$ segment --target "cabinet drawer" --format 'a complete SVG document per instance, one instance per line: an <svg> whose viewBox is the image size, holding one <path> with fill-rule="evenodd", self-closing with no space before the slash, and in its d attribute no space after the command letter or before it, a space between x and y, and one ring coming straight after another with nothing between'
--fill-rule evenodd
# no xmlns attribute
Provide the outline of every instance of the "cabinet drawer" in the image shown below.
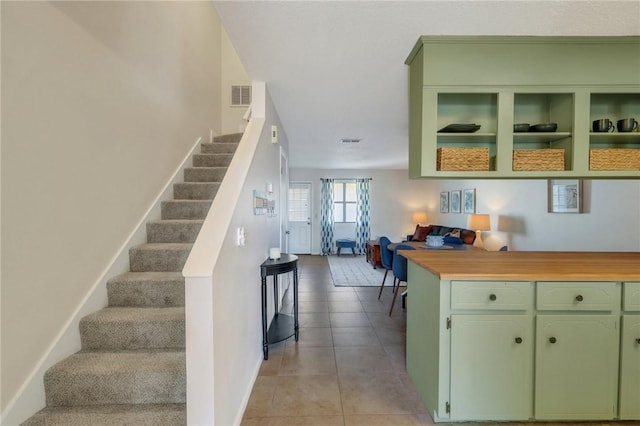
<svg viewBox="0 0 640 426"><path fill-rule="evenodd" d="M526 310L532 308L532 294L531 289L532 283L528 282L486 282L456 281L451 283L451 309L479 310Z"/></svg>
<svg viewBox="0 0 640 426"><path fill-rule="evenodd" d="M636 311L640 312L640 282L624 282L623 308L626 311Z"/></svg>
<svg viewBox="0 0 640 426"><path fill-rule="evenodd" d="M536 293L538 310L591 311L608 311L619 309L619 287L613 282L538 282Z"/></svg>

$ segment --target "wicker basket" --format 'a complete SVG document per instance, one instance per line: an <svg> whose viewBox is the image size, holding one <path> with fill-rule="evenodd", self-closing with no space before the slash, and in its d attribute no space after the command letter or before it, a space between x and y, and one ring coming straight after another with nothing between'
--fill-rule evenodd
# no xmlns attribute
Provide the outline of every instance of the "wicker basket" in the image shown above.
<svg viewBox="0 0 640 426"><path fill-rule="evenodd" d="M437 148L437 171L489 171L489 148L473 148L463 147L459 148L449 147Z"/></svg>
<svg viewBox="0 0 640 426"><path fill-rule="evenodd" d="M640 149L619 148L619 149L590 149L589 168L590 170L613 171L640 171Z"/></svg>
<svg viewBox="0 0 640 426"><path fill-rule="evenodd" d="M563 149L515 149L513 152L513 171L558 171L565 170L564 158L565 150Z"/></svg>

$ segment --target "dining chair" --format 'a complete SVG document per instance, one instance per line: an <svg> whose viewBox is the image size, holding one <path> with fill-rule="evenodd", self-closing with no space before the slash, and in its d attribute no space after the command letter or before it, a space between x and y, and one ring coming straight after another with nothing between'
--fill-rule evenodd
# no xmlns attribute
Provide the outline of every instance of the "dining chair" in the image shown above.
<svg viewBox="0 0 640 426"><path fill-rule="evenodd" d="M379 238L380 251L382 267L385 269L385 272L378 296L378 300L380 299L388 273L392 269L393 257L393 252L387 248L391 242L387 236L383 236Z"/></svg>
<svg viewBox="0 0 640 426"><path fill-rule="evenodd" d="M394 276L393 298L389 313L389 316L391 316L393 311L400 285L401 281L407 282L407 259L403 256L397 254L398 250L415 250L415 247L405 244L400 244L396 246L393 252L393 262L392 269Z"/></svg>

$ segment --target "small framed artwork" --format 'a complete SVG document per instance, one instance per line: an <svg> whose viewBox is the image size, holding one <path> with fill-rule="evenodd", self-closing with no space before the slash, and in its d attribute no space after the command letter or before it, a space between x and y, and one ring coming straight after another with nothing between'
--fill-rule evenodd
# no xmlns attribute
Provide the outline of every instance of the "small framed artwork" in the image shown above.
<svg viewBox="0 0 640 426"><path fill-rule="evenodd" d="M463 213L470 214L475 213L475 189L463 189L462 203L463 209Z"/></svg>
<svg viewBox="0 0 640 426"><path fill-rule="evenodd" d="M460 189L455 191L451 191L450 196L450 212L453 213L461 213L461 193Z"/></svg>
<svg viewBox="0 0 640 426"><path fill-rule="evenodd" d="M552 180L554 179L548 181L548 211L552 213L582 213L582 181L577 179Z"/></svg>
<svg viewBox="0 0 640 426"><path fill-rule="evenodd" d="M440 193L440 213L448 213L449 211L449 192L445 191L444 191Z"/></svg>
<svg viewBox="0 0 640 426"><path fill-rule="evenodd" d="M267 214L268 205L269 201L265 193L261 191L253 190L253 196L254 204L253 202L254 211L254 215L263 215Z"/></svg>

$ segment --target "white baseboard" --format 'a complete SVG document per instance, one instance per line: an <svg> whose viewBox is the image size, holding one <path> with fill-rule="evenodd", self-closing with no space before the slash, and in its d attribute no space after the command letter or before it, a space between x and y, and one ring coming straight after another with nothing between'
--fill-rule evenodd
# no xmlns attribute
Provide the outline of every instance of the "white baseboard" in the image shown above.
<svg viewBox="0 0 640 426"><path fill-rule="evenodd" d="M253 379L250 386L246 389L244 397L243 397L239 412L237 413L233 423L234 426L240 426L242 419L250 398L253 388L258 377L263 359L263 355L262 350L260 350L256 359L256 363L254 369L253 375Z"/></svg>

